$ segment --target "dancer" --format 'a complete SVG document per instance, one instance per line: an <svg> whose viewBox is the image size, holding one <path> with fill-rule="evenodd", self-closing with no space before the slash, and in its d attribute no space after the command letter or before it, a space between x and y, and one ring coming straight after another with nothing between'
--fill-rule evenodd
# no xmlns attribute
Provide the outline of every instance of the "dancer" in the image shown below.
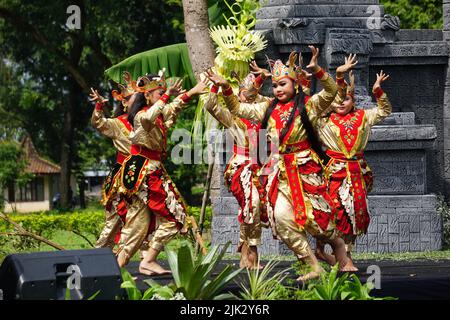
<svg viewBox="0 0 450 320"><path fill-rule="evenodd" d="M132 128L128 120L129 105L133 104L134 98L134 91L131 86L131 77L128 72L124 72L123 78L127 84L126 86L119 85L120 92L114 90L112 94L115 99L122 102L117 109L114 118L106 118L103 111L108 100L103 97L95 90L91 88L90 100L96 102L91 119L92 126L103 135L111 139L115 148L117 149L117 156L115 165L111 169L102 186L102 196L101 203L105 208L105 225L95 245L96 248L108 247L113 249L117 240L127 211L125 201L118 193L120 171L122 164L127 156L129 156L131 144L129 137Z"/></svg>
<svg viewBox="0 0 450 320"><path fill-rule="evenodd" d="M170 97L178 94L181 89L181 80L176 81L173 85L167 88L163 73L161 71L158 76L152 75L141 77L137 83L135 90L138 92L129 114L129 120L133 127L133 131L130 136L131 144L131 155L125 161L122 167L121 190L130 200L125 227L123 229L117 258L119 266L123 267L134 254L149 232L155 232L149 244L149 249L139 267L140 272L149 275L166 274L171 272L161 267L156 261L157 256L167 242L177 235L185 223L186 211L186 206L182 197L166 171L162 163L166 151L167 131L174 124L177 114L193 95L201 94L206 86L202 81L188 92L175 98L172 103L168 103Z"/></svg>
<svg viewBox="0 0 450 320"><path fill-rule="evenodd" d="M276 97L272 102L250 104L240 103L228 88L228 82L217 76L209 77L215 84L221 86L228 106L234 115L261 122L261 128L268 130L267 136L271 143L280 147L272 154L266 168L271 170L266 188L267 194L267 209L273 234L285 243L296 255L301 260L312 266L312 271L298 278L299 282L318 277L323 270L319 264L307 241L305 229L314 236L332 245L341 268L347 263L344 241L335 235L332 215L334 214L332 205L326 191L326 183L322 176L322 168L319 156L322 150L314 131L314 126L320 113L327 108L335 98L337 91L335 82L317 63L319 52L317 48L310 46L313 54L308 66L322 83L324 90L313 96L303 106L303 94L298 82L301 66L295 67L296 54L291 53L288 67L278 60L272 65L272 76L273 92Z"/></svg>
<svg viewBox="0 0 450 320"><path fill-rule="evenodd" d="M358 61L356 61L356 54L351 54L347 57L345 57L344 64L340 66L336 70L336 84L338 89L337 94L334 100L328 109L323 112L324 116L319 118L317 129L320 133L320 127L324 126L326 122L327 118L332 110L336 107L342 104L345 99L348 85L344 78L345 73L346 73L357 65ZM324 249L325 245L322 241L318 240L316 244L316 249L315 254L318 259L326 262L330 265L333 265L337 262L334 256L326 253ZM354 271L354 267L350 264L346 264L345 271ZM328 162L329 158L326 158L326 162ZM325 143L321 141L325 146L326 147Z"/></svg>
<svg viewBox="0 0 450 320"><path fill-rule="evenodd" d="M392 108L387 96L380 85L390 77L381 70L373 86L372 92L377 100L377 108L367 109L359 109L355 108L354 87L355 79L350 71L350 82L345 99L341 104L336 104L330 114L319 122L319 132L321 139L328 149L326 153L330 158L325 170L329 181L329 193L337 209L336 228L345 242L349 263L347 267L349 271L358 271L351 260L351 252L357 236L366 233L370 222L369 208L367 196L372 187L373 181L372 172L364 157L364 153L371 131L371 127L378 123L391 114Z"/></svg>
<svg viewBox="0 0 450 320"><path fill-rule="evenodd" d="M257 139L259 124L250 120L233 116L228 109L220 106L218 102L218 87L213 85L204 108L225 128L229 130L234 140L234 152L229 161L224 172L224 182L228 189L235 197L239 205L238 220L240 224L240 233L238 250L241 254L240 267L252 269L260 268L257 248L261 243L261 219L264 223L268 223L267 214L261 210L260 199L264 204L264 191L257 182L256 174L259 169L258 162L256 158ZM235 75L239 82L239 100L250 104L256 100L262 101L268 99L257 94L266 76L263 72L257 78L251 73L242 81ZM210 70L207 75L212 76Z"/></svg>

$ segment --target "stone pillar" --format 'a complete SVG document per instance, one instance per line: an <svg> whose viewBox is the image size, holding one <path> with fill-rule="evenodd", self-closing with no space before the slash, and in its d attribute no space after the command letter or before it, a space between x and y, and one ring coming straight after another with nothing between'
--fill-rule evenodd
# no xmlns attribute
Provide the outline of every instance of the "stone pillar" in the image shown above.
<svg viewBox="0 0 450 320"><path fill-rule="evenodd" d="M444 175L445 179L444 183L444 191L446 198L450 197L450 56L449 61L445 85L444 98L443 114L444 126ZM443 36L448 45L450 45L450 0L443 0L443 13L444 21Z"/></svg>

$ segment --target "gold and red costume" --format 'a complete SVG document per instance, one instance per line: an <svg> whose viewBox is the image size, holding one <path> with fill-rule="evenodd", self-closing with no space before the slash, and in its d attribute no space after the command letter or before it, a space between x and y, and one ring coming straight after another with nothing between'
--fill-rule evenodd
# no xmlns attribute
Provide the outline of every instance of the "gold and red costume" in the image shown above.
<svg viewBox="0 0 450 320"><path fill-rule="evenodd" d="M327 148L327 154L330 158L325 170L329 183L329 193L337 209L336 228L347 244L347 252L351 250L357 236L366 233L369 225L370 219L367 195L372 188L373 180L372 172L364 157L364 150L367 145L372 127L391 114L392 108L387 96L380 88L374 94L376 98L378 107L370 109L354 109L347 114L343 116L333 112L319 121L318 129L321 140Z"/></svg>
<svg viewBox="0 0 450 320"><path fill-rule="evenodd" d="M224 171L224 182L228 189L235 197L239 205L238 220L240 224L240 238L238 252L245 242L250 246L256 246L261 244L261 221L268 223L267 214L261 204L265 202L264 189L258 182L256 175L260 168L256 157L257 147L257 137L260 124L250 120L233 116L227 108L222 107L218 101L218 87L212 86L211 92L205 105L205 109L225 128L229 130L234 139L233 153ZM259 87L263 81L259 76L256 80L256 85ZM264 100L263 96L258 96L257 99Z"/></svg>
<svg viewBox="0 0 450 320"><path fill-rule="evenodd" d="M130 199L127 216L126 223L123 229L118 252L118 259L126 264L138 249L149 233L154 233L149 245L153 249L162 250L165 244L173 238L184 225L186 216L186 206L182 197L166 171L162 162L165 157L168 129L174 124L177 114L188 99L187 95L174 99L173 103L168 103L169 97L165 94L156 103L149 107L145 107L137 113L134 119L134 128L130 136L131 144L131 155L125 159L122 169L120 192Z"/></svg>
<svg viewBox="0 0 450 320"><path fill-rule="evenodd" d="M96 248L105 247L110 247L112 250L119 236L121 228L127 212L125 201L118 193L120 182L120 171L122 164L127 156L129 156L131 143L129 137L132 128L128 121L127 113L123 115L113 118L105 118L103 110L103 104L97 103L91 117L92 126L103 135L111 139L115 148L117 149L117 159L115 164L108 174L102 187L102 197L101 202L105 207L105 225L96 244Z"/></svg>
<svg viewBox="0 0 450 320"><path fill-rule="evenodd" d="M279 142L279 153L272 155L268 164L262 169L269 171L266 189L267 199L267 210L273 234L284 242L300 259L312 254L306 237L305 229L314 236L330 238L334 236L333 209L328 195L326 182L322 175L322 167L320 158L312 149L308 140L306 131L303 125L298 109L295 115L294 121L283 141ZM325 89L309 98L305 106L309 120L315 126L321 113L330 106L336 95L337 89L334 80L320 68L315 74ZM237 116L261 123L271 102L248 104L238 102L237 96L224 94L225 100L231 112ZM287 103L279 102L271 115L268 122L267 131L268 139L273 142L278 142L280 133L286 124L294 104L293 99ZM272 77L280 78L284 75L272 73Z"/></svg>

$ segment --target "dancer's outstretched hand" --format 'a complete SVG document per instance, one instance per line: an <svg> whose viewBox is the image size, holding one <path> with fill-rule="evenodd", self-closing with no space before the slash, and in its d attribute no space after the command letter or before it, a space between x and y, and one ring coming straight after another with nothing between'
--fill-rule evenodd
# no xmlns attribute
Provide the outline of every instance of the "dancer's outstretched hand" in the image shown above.
<svg viewBox="0 0 450 320"><path fill-rule="evenodd" d="M304 69L302 69L301 72L300 79L304 79L307 80L311 79L312 75L313 74L309 73Z"/></svg>
<svg viewBox="0 0 450 320"><path fill-rule="evenodd" d="M203 94L208 93L207 87L208 89L208 85L205 78L205 80L199 81L194 87L189 90L186 94L190 97L194 95L199 95Z"/></svg>
<svg viewBox="0 0 450 320"><path fill-rule="evenodd" d="M319 68L318 61L319 53L319 49L313 46L309 46L312 52L312 56L309 65L306 67L314 71L318 68Z"/></svg>
<svg viewBox="0 0 450 320"><path fill-rule="evenodd" d="M345 63L337 68L336 71L337 75L338 75L342 77L344 73L348 72L351 69L355 66L357 65L358 61L356 61L356 54L351 54L347 57L345 57Z"/></svg>
<svg viewBox="0 0 450 320"><path fill-rule="evenodd" d="M256 62L254 60L250 63L250 67L253 71L251 72L257 75L261 75L262 74L267 78L271 76L271 73L266 69L264 69L258 66Z"/></svg>
<svg viewBox="0 0 450 320"><path fill-rule="evenodd" d="M100 95L97 90L94 90L91 86L91 91L90 98L89 100L93 102L103 104L107 102L108 100Z"/></svg>
<svg viewBox="0 0 450 320"><path fill-rule="evenodd" d="M220 76L216 74L210 69L206 71L206 74L208 78L214 85L222 87L228 87L229 85L228 81Z"/></svg>
<svg viewBox="0 0 450 320"><path fill-rule="evenodd" d="M389 78L389 75L385 74L382 69L378 75L377 73L377 79L374 84L373 87L373 92L377 92L376 91L381 88L381 83L385 81Z"/></svg>
<svg viewBox="0 0 450 320"><path fill-rule="evenodd" d="M176 96L181 92L182 88L183 79L177 79L174 84L173 84L167 89L166 94L168 94L170 96Z"/></svg>

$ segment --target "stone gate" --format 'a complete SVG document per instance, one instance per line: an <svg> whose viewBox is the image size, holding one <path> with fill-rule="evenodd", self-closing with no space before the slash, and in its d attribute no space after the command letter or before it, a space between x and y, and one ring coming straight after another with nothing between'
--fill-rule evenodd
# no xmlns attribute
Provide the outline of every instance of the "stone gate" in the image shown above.
<svg viewBox="0 0 450 320"><path fill-rule="evenodd" d="M366 153L367 160L375 175L374 188L369 197L371 220L368 234L357 239L356 252L398 252L436 250L442 248L442 221L436 210L438 194L450 195L450 72L448 72L450 31L450 0L444 0L444 30L401 30L399 18L385 13L378 0L268 0L258 13L256 29L264 32L270 44L257 60L264 66L264 56L286 60L291 51L302 52L304 61L309 61L310 55L308 45L318 46L321 51L319 64L335 76L336 67L344 62L344 56L355 52L359 62L355 70L357 107L374 108L376 104L370 93L378 71L383 70L392 76L383 86L393 105L393 114L382 123L374 127ZM215 167L212 185L212 201L213 211L212 238L213 244L222 244L230 240L237 245L239 234L237 216L238 206L236 201L223 185L223 164ZM270 230L264 230L260 252L264 254L285 254L291 252L280 242L272 239ZM231 154L231 149L218 154L225 164ZM321 88L314 82L312 92L318 92Z"/></svg>

